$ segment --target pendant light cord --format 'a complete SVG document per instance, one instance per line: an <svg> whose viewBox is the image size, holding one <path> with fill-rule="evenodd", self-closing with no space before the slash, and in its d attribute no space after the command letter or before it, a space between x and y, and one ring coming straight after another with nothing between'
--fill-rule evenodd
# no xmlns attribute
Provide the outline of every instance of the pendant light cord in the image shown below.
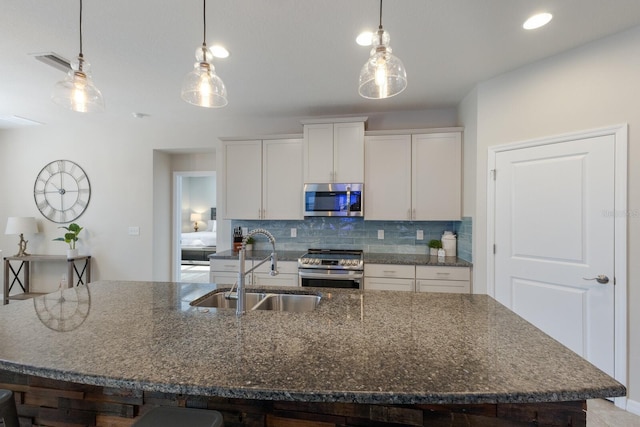
<svg viewBox="0 0 640 427"><path fill-rule="evenodd" d="M381 29L383 28L382 23L382 0L380 0L380 7L379 24L379 29Z"/></svg>
<svg viewBox="0 0 640 427"><path fill-rule="evenodd" d="M79 38L80 50L79 57L83 57L83 53L82 30L82 25L83 5L83 0L80 0L80 8L79 27Z"/></svg>
<svg viewBox="0 0 640 427"><path fill-rule="evenodd" d="M206 45L206 0L203 0L203 45Z"/></svg>

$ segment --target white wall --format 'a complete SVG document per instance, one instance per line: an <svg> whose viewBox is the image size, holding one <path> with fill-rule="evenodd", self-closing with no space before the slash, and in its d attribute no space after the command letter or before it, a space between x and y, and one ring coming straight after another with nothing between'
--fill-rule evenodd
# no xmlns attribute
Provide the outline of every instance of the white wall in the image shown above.
<svg viewBox="0 0 640 427"><path fill-rule="evenodd" d="M474 240L474 284L486 287L486 250L487 237L486 233L487 157L488 147L540 137L625 123L629 124L629 206L628 228L629 378L628 385L629 397L636 402L640 400L640 263L634 261L640 258L640 195L640 137L638 131L640 125L640 26L633 29L484 82L477 87L477 140L476 185L468 183L464 191L475 191ZM473 108L467 105L465 121L473 122Z"/></svg>

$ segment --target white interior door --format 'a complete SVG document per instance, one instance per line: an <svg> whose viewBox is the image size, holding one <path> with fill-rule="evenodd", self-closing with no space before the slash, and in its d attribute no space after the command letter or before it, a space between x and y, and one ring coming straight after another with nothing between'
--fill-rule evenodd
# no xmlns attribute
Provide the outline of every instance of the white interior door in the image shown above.
<svg viewBox="0 0 640 427"><path fill-rule="evenodd" d="M605 135L499 152L495 156L495 254L494 258L495 296L497 300L610 375L614 376L615 354L614 268L615 136ZM607 284L590 279L601 275L608 278Z"/></svg>

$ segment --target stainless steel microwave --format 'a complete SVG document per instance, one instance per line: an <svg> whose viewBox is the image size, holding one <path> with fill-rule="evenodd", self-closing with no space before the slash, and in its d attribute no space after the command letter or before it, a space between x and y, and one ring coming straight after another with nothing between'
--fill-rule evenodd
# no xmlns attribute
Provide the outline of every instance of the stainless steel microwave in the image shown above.
<svg viewBox="0 0 640 427"><path fill-rule="evenodd" d="M304 216L331 216L360 217L364 216L363 204L364 186L362 183L322 183L318 184L304 184Z"/></svg>

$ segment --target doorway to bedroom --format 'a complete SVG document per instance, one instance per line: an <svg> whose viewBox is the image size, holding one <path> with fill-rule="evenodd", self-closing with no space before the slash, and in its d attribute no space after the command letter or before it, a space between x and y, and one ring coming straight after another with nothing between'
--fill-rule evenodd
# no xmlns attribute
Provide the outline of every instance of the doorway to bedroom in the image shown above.
<svg viewBox="0 0 640 427"><path fill-rule="evenodd" d="M209 255L216 252L216 237L217 233L216 214L216 172L174 172L174 269L174 280L182 282L209 283Z"/></svg>

